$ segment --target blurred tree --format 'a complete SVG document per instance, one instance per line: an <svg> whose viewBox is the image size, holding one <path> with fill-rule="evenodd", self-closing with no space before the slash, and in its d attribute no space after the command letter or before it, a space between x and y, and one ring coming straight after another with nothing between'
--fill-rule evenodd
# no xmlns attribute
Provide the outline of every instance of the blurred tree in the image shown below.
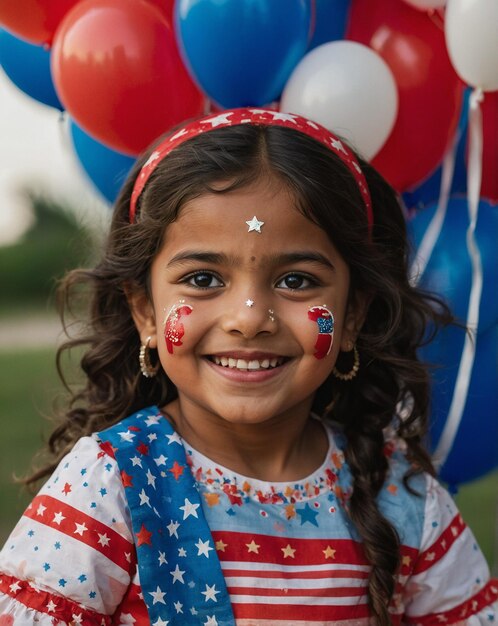
<svg viewBox="0 0 498 626"><path fill-rule="evenodd" d="M26 307L46 308L48 304L52 304L57 280L63 276L66 271L75 267L92 263L95 257L97 245L95 235L81 223L71 210L44 197L30 193L34 216L33 224L18 242L0 248L0 311L6 313L17 311Z"/></svg>

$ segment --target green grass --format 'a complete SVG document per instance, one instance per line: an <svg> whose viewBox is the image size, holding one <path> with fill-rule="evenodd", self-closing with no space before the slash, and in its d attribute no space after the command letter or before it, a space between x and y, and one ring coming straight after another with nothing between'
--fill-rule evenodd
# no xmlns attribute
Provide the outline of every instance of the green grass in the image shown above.
<svg viewBox="0 0 498 626"><path fill-rule="evenodd" d="M0 352L0 370L2 374L0 385L0 418L2 426L2 437L0 441L0 545L4 542L15 523L32 496L12 482L12 474L22 475L28 472L33 455L50 431L51 426L40 414L50 415L54 398L62 390L56 374L53 350L32 350L23 352ZM497 567L496 549L498 490L498 471L480 480L462 487L456 499L464 518L473 530L489 563Z"/></svg>
<svg viewBox="0 0 498 626"><path fill-rule="evenodd" d="M60 389L55 367L53 350L33 350L24 352L0 352L0 370L2 374L0 385L0 418L2 426L2 436L0 444L0 543L3 543L9 530L22 513L31 496L20 486L13 481L13 475L21 476L28 473L34 452L39 448L50 430L50 425L40 415L50 415L53 399Z"/></svg>
<svg viewBox="0 0 498 626"><path fill-rule="evenodd" d="M498 470L480 479L462 486L455 499L464 519L473 531L495 575L498 575Z"/></svg>

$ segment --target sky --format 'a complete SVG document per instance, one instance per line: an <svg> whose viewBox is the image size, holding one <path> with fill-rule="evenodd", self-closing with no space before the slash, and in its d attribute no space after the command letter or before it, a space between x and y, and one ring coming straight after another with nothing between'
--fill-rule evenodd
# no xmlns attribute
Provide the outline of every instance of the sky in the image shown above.
<svg viewBox="0 0 498 626"><path fill-rule="evenodd" d="M67 121L59 111L35 101L13 85L0 68L0 245L11 243L19 237L30 223L31 216L28 203L23 193L23 189L30 189L62 203L71 205L85 221L102 223L109 212L109 208L80 166L72 147Z"/></svg>

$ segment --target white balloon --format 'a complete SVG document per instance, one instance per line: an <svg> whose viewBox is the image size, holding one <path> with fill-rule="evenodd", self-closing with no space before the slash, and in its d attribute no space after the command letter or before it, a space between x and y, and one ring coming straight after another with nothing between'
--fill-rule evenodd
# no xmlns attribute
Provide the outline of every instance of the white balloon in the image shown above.
<svg viewBox="0 0 498 626"><path fill-rule="evenodd" d="M321 124L344 138L367 159L371 159L380 149L388 138L396 120L398 105L398 98L396 82L391 71L383 59L375 52L365 45L349 41L333 41L317 47L308 53L295 68L288 81L282 94L280 107L282 111L303 115Z"/></svg>
<svg viewBox="0 0 498 626"><path fill-rule="evenodd" d="M480 88L484 91L491 91L498 90L498 0L448 0L445 18L445 31L446 43L451 61L460 78L471 86Z"/></svg>
<svg viewBox="0 0 498 626"><path fill-rule="evenodd" d="M405 0L406 3L420 10L430 10L442 8L446 5L446 0Z"/></svg>

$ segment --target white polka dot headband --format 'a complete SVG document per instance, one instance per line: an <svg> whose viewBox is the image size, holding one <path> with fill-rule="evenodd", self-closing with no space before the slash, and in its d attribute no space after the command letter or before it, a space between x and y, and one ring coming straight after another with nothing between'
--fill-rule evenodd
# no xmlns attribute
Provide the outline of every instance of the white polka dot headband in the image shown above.
<svg viewBox="0 0 498 626"><path fill-rule="evenodd" d="M349 169L356 181L365 204L368 223L370 232L373 225L373 213L371 200L365 177L353 152L335 135L329 130L315 122L298 115L263 109L247 108L239 108L208 116L194 121L163 140L154 150L147 161L143 166L136 180L131 196L129 218L131 224L135 220L137 201L150 176L160 162L174 149L189 139L214 129L245 124L272 126L279 126L291 128L311 137L323 144L336 154Z"/></svg>

